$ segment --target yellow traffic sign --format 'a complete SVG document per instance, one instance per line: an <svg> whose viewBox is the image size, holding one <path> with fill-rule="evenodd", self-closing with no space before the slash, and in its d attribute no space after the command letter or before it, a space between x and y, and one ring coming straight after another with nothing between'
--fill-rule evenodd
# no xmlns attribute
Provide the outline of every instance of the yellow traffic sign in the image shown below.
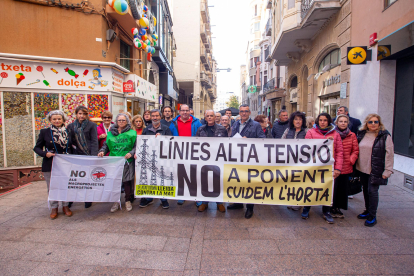
<svg viewBox="0 0 414 276"><path fill-rule="evenodd" d="M380 60L385 58L391 55L391 45L379 45L378 48L377 56L377 60Z"/></svg>
<svg viewBox="0 0 414 276"><path fill-rule="evenodd" d="M367 47L365 46L359 46L355 47L349 47L347 48L348 52L347 57L347 64L350 65L362 64L366 64L367 58Z"/></svg>

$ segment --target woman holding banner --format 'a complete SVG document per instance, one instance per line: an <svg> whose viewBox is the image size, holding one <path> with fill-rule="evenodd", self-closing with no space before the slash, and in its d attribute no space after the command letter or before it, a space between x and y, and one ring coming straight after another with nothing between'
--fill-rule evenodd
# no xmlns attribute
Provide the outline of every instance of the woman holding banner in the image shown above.
<svg viewBox="0 0 414 276"><path fill-rule="evenodd" d="M308 130L306 124L306 118L304 113L299 111L295 111L297 112L292 113L289 119L288 125L290 126L285 130L285 131L282 136L281 139L305 139L306 134ZM286 208L296 211L300 210L302 208L299 206L289 206Z"/></svg>
<svg viewBox="0 0 414 276"><path fill-rule="evenodd" d="M66 154L71 153L71 143L68 132L65 126L65 121L67 120L67 116L60 110L56 110L49 112L46 118L52 125L48 128L40 130L39 137L33 150L40 156L43 157L42 170L47 186L48 191L49 193L53 157L57 154ZM57 218L58 214L58 209L59 201L50 201L49 203L52 210L50 216L52 220ZM70 202L62 202L63 212L68 217L72 216L72 212L68 206Z"/></svg>
<svg viewBox="0 0 414 276"><path fill-rule="evenodd" d="M349 118L346 114L342 114L337 116L337 118L335 122L336 126L336 131L340 136L342 140L343 150L343 163L341 173L335 180L334 190L333 197L333 204L331 209L331 213L332 217L337 218L344 218L344 214L342 213L340 209L347 210L348 206L348 187L349 179L353 171L353 166L358 158L359 151L358 142L356 136L349 128Z"/></svg>
<svg viewBox="0 0 414 276"><path fill-rule="evenodd" d="M136 158L135 153L137 134L135 130L131 129L131 123L127 114L119 113L116 118L115 123L108 134L107 139L103 146L99 152L98 156L103 157L106 153L110 152L109 156L124 156L126 160L124 167L122 180L125 193L125 203L127 211L132 211L132 205L131 201L134 196L134 187L135 165L134 158ZM119 203L115 201L110 211L115 212L120 208Z"/></svg>
<svg viewBox="0 0 414 276"><path fill-rule="evenodd" d="M365 226L372 227L377 223L376 216L379 199L379 194L378 192L380 185L387 185L388 179L393 172L394 152L394 145L390 134L385 128L382 122L381 117L377 114L369 114L365 119L357 135L357 139L359 144L359 157L355 167L359 172L360 180L362 184L365 204L365 211L357 216L360 219L366 219Z"/></svg>
<svg viewBox="0 0 414 276"><path fill-rule="evenodd" d="M329 139L333 140L334 158L334 169L333 176L335 180L340 174L342 169L343 159L343 150L341 137L335 129L336 128L334 124L332 124L332 120L331 116L327 113L320 113L316 119L315 126L306 133L305 139ZM330 213L330 206L322 206L323 217L328 223L332 224L334 221ZM307 220L309 217L310 206L303 207L302 218Z"/></svg>

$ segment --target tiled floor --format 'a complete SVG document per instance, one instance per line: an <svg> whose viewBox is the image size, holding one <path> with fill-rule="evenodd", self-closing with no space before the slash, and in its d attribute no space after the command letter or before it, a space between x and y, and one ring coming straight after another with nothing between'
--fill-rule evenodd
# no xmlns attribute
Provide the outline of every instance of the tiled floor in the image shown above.
<svg viewBox="0 0 414 276"><path fill-rule="evenodd" d="M54 222L49 219L45 182L37 182L13 192L0 196L0 275L239 275L286 275L309 274L353 275L380 274L414 274L414 193L403 188L391 185L380 188L380 202L378 214L378 224L373 228L364 227L362 220L357 220L356 215L364 209L362 194L349 201L349 210L344 212L346 219L336 219L336 224L330 225L323 220L320 207L312 207L309 220L301 220L299 211L295 212L283 206L256 206L253 219L245 220L243 210L230 210L225 213L217 212L215 204L211 204L205 213L198 213L193 202L187 202L182 206L178 206L175 201L170 201L170 210L162 209L157 202L146 208L138 208L138 200L133 204L134 208L131 212L121 211L110 214L111 203L94 204L90 209L85 209L81 203L75 203L72 209L74 215L70 218L64 217L61 212Z"/></svg>

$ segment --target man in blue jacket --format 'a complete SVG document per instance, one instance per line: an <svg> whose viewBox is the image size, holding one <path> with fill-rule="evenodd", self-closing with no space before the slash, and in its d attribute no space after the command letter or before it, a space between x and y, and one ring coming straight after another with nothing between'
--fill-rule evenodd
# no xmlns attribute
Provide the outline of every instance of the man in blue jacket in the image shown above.
<svg viewBox="0 0 414 276"><path fill-rule="evenodd" d="M191 115L190 114L190 109L188 105L184 104L182 104L179 111L180 115L173 119L171 124L170 125L170 129L173 136L192 136L192 137L196 136L197 131L200 126L202 126L202 125L199 119ZM181 205L184 204L184 200L179 200L178 199L177 204ZM201 205L201 201L199 204Z"/></svg>
<svg viewBox="0 0 414 276"><path fill-rule="evenodd" d="M235 122L232 127L232 138L237 132L244 138L267 138L261 127L259 123L251 119L250 116L251 112L247 104L242 104L239 109L239 112L241 119ZM249 219L252 217L253 213L254 204L246 204L247 209L245 214L245 218ZM239 203L234 203L229 205L227 209L242 209L244 204Z"/></svg>

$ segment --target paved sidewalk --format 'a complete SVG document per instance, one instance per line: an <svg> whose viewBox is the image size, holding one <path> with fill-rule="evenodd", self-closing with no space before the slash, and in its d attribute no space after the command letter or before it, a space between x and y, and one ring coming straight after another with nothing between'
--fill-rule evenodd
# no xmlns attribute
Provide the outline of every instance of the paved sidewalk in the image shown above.
<svg viewBox="0 0 414 276"><path fill-rule="evenodd" d="M170 201L171 209L165 210L159 206L159 201L146 208L139 208L137 200L133 205L134 209L129 213L124 210L111 214L109 210L112 204L95 204L89 209L85 209L81 203L75 203L72 209L74 215L70 218L64 217L61 212L55 221L49 219L45 182L37 182L0 197L0 275L199 275L270 274L279 275L302 274L414 274L414 194L400 187L391 185L380 188L380 202L377 225L373 228L368 228L355 216L364 209L362 193L350 201L350 209L344 212L346 219L337 219L333 226L323 221L320 207L312 208L309 221L302 220L299 212L288 210L283 206L256 206L253 218L247 221L242 210L230 210L223 214L218 212L213 203L205 213L198 213L193 202L187 202L182 206L177 206L175 201Z"/></svg>

